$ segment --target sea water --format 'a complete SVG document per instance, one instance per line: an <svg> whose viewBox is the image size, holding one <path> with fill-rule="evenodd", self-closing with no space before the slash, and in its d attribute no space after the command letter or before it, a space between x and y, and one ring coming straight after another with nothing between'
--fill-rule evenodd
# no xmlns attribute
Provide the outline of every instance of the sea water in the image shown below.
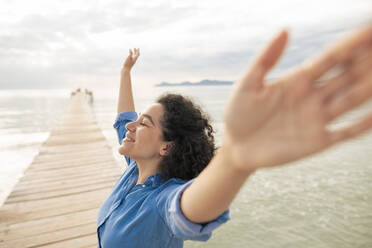
<svg viewBox="0 0 372 248"><path fill-rule="evenodd" d="M250 177L231 206L231 220L215 231L211 239L206 243L186 241L185 247L305 247L372 247L372 132L332 148L322 153L279 168L258 171ZM2 202L37 154L40 147L65 111L70 97L70 88L59 90L0 90L0 196ZM191 87L154 87L134 93L136 110L142 111L162 93L168 91L179 93L190 96L211 116L216 132L216 141L220 142L223 127L221 115L232 86L195 86ZM116 117L118 89L93 90L94 100L92 107L93 113L115 156L118 166L125 166L125 162L117 152L118 141L112 125ZM347 125L359 119L364 114L372 111L372 102L368 102L356 110L333 122L334 127Z"/></svg>

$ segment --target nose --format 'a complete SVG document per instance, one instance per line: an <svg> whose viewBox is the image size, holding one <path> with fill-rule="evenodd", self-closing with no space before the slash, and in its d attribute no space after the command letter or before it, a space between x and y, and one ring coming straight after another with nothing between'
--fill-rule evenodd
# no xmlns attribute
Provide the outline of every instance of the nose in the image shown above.
<svg viewBox="0 0 372 248"><path fill-rule="evenodd" d="M136 122L134 121L132 122L130 122L125 125L125 128L131 132L135 132L136 130Z"/></svg>

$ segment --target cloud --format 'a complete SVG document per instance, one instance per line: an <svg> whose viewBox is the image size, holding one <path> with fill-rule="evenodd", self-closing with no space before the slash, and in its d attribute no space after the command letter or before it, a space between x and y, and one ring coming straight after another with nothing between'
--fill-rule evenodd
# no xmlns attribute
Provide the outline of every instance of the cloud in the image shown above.
<svg viewBox="0 0 372 248"><path fill-rule="evenodd" d="M37 1L31 5L23 0L7 2L4 8L4 15L0 17L0 88L42 88L67 87L78 84L101 86L116 86L120 69L130 47L141 47L142 54L136 66L138 84L153 84L163 81L194 81L206 78L215 79L234 79L247 67L254 56L278 29L287 23L292 23L293 34L291 46L277 70L282 70L297 64L313 54L339 34L363 21L368 20L371 13L367 7L372 5L367 1L361 0L351 3L344 1L338 5L333 3L323 7L328 11L314 12L318 4L303 1L295 5L289 1L273 2L269 5L255 2L237 1L232 5L229 1L196 1L178 2L165 0L143 1L86 1L82 0L68 1ZM332 20L333 26L323 24L324 20ZM347 20L344 14L350 12L351 17ZM354 15L359 11L360 15Z"/></svg>
<svg viewBox="0 0 372 248"><path fill-rule="evenodd" d="M185 18L192 13L192 8L185 6L169 7L165 2L153 6L125 4L121 1L114 1L100 8L89 8L82 10L75 9L64 11L39 14L35 13L26 15L7 26L4 32L0 32L0 68L3 78L0 82L0 88L17 87L39 87L43 85L47 87L57 86L64 82L69 82L95 75L100 78L106 74L110 74L119 70L117 60L123 59L123 55L118 58L113 50L110 50L110 40L102 44L97 44L97 38L105 37L107 33L114 32L110 38L114 39L115 34L129 36L160 28L164 29L169 24L173 24L181 18ZM31 82L25 84L25 77ZM72 75L76 75L76 80L72 80ZM21 76L18 72L22 72Z"/></svg>

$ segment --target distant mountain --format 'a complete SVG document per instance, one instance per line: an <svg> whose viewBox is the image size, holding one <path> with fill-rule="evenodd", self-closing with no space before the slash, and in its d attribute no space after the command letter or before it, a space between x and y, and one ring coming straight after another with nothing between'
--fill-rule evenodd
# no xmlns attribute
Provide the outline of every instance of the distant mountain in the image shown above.
<svg viewBox="0 0 372 248"><path fill-rule="evenodd" d="M231 85L234 83L231 81L227 81L209 80L203 80L199 82L192 82L186 81L179 83L174 83L162 82L158 84L154 85L157 87L172 86L201 86L205 85L209 86L214 85L212 86Z"/></svg>

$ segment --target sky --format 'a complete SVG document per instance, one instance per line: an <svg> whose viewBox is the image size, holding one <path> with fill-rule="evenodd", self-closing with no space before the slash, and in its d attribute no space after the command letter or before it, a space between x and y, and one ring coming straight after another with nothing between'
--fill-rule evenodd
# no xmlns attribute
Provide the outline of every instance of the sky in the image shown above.
<svg viewBox="0 0 372 248"><path fill-rule="evenodd" d="M372 21L372 0L273 0L245 1L191 0L186 1L154 0L149 1L143 0L66 0L62 1L50 0L0 0L0 89L57 88L109 88L118 87L120 78L120 70L130 48L137 47L141 49L141 55L132 71L132 80L135 88L151 86L164 81L168 82L197 81L205 79L235 81L248 68L251 61L272 37L284 28L289 30L291 39L284 57L273 73L279 74L322 51L325 47L355 28Z"/></svg>

